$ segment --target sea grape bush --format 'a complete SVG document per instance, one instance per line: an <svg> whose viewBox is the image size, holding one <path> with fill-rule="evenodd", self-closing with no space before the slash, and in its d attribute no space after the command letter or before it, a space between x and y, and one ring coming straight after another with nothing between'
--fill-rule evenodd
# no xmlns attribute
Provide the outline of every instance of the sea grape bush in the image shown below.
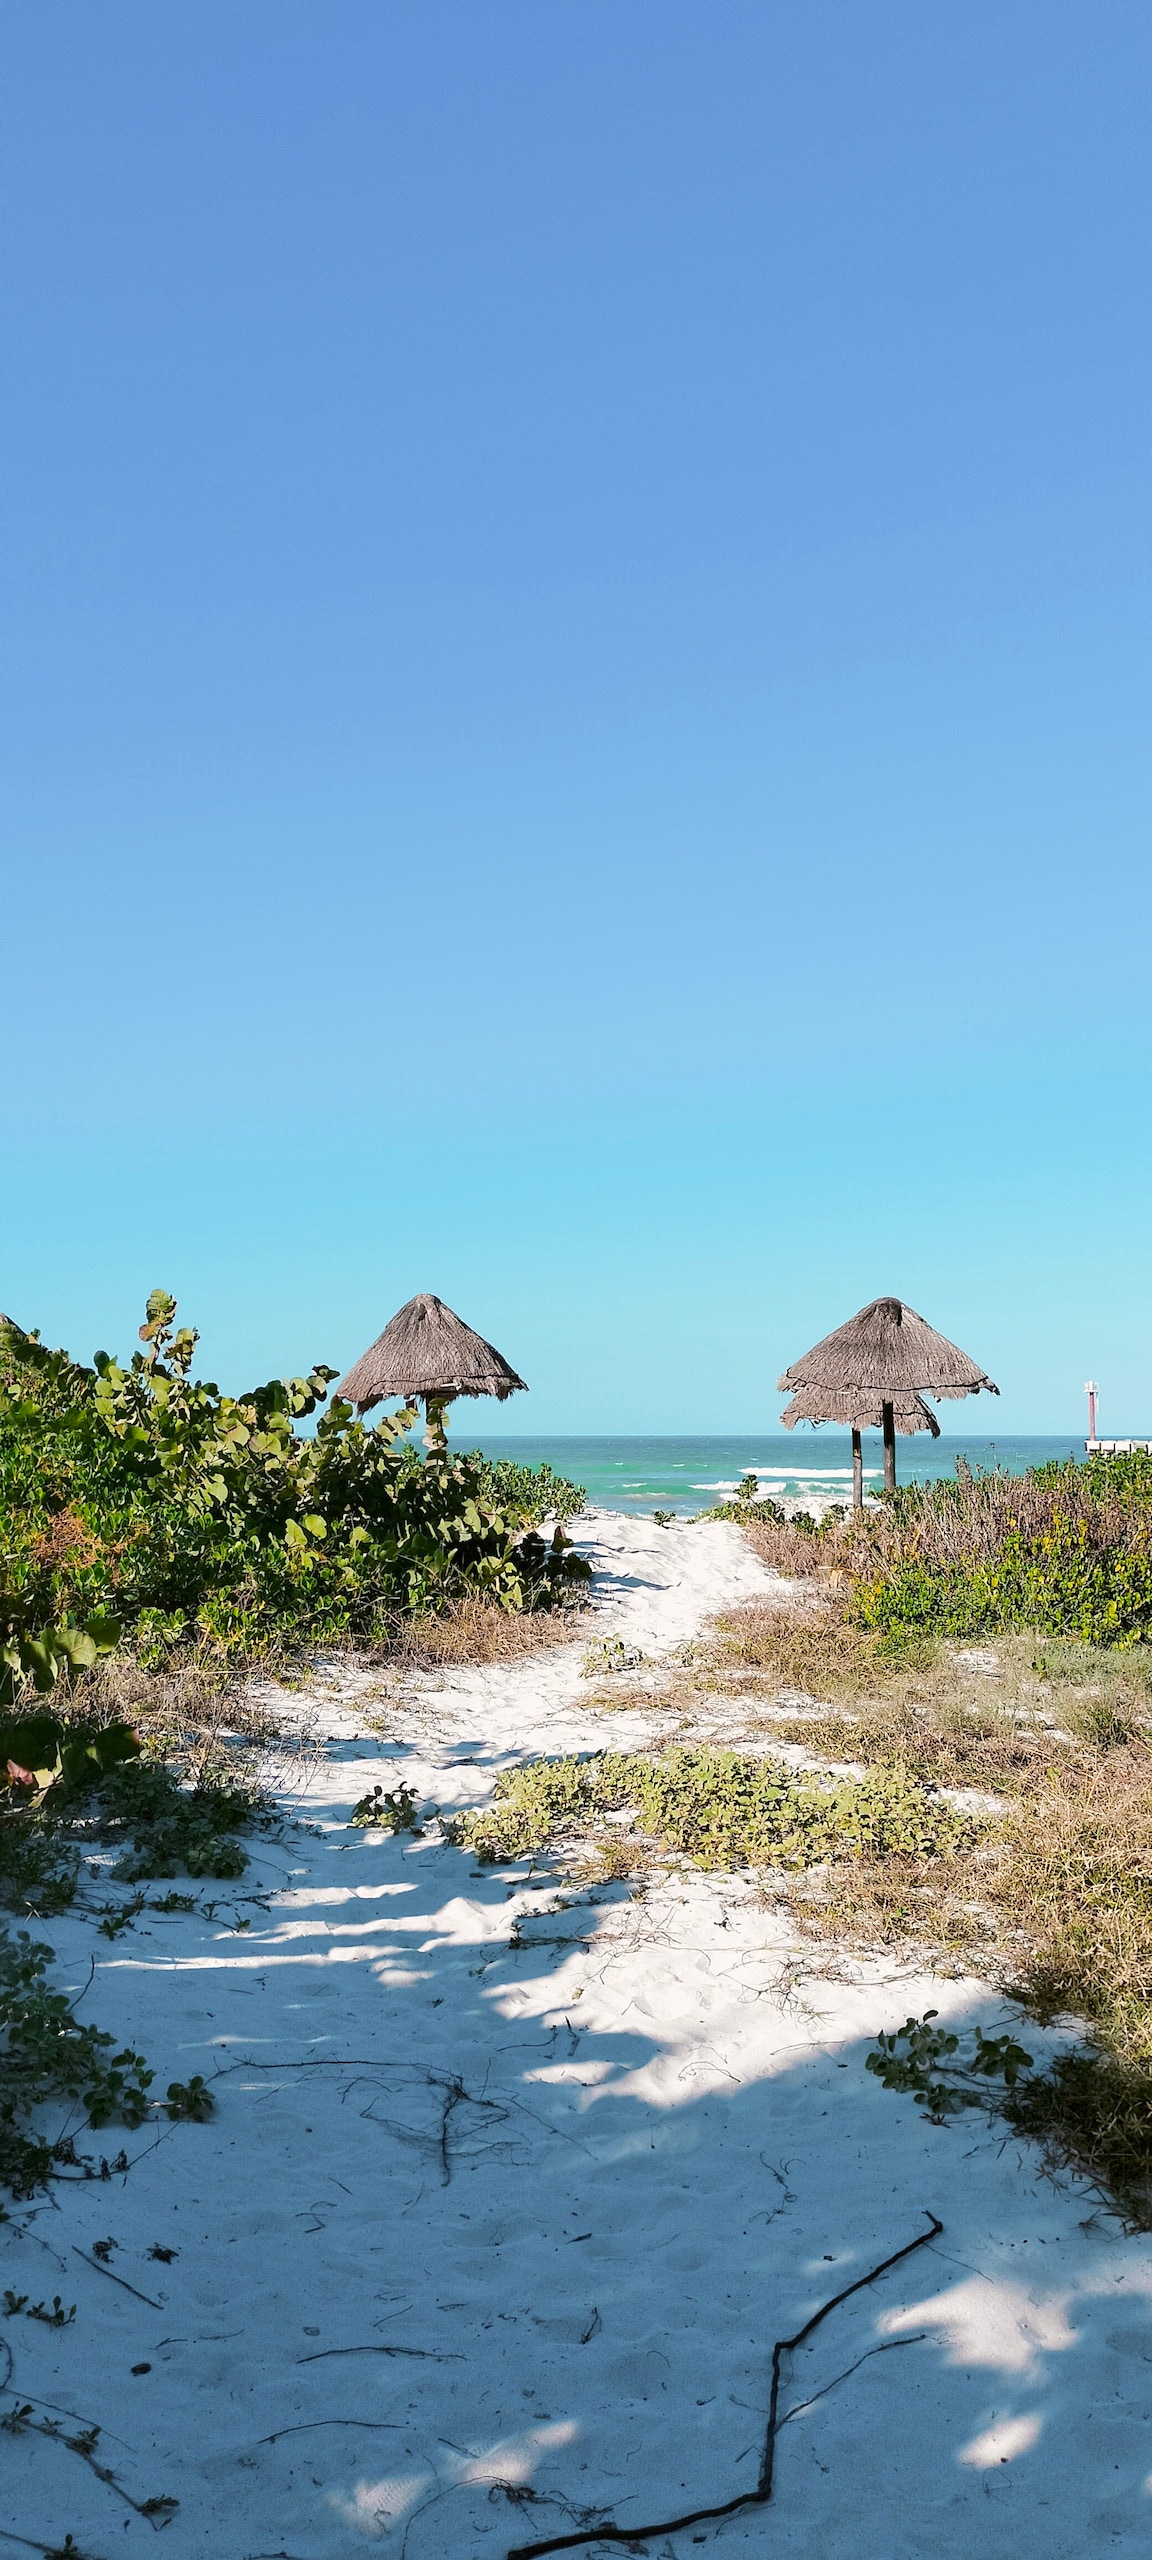
<svg viewBox="0 0 1152 2560"><path fill-rule="evenodd" d="M120 1721L94 1727L70 1723L55 1715L45 1713L0 1719L0 1785L42 1799L54 1787L65 1793L79 1790L102 1779L125 1762L139 1757L142 1746L133 1729Z"/></svg>
<svg viewBox="0 0 1152 2560"><path fill-rule="evenodd" d="M586 1501L585 1489L555 1474L548 1462L533 1466L507 1459L491 1460L478 1451L460 1453L475 1471L473 1482L476 1498L490 1500L498 1506L523 1505L525 1517L535 1521L551 1516L563 1526L581 1511Z"/></svg>
<svg viewBox="0 0 1152 2560"><path fill-rule="evenodd" d="M560 1520L582 1506L582 1493L551 1474L440 1452L422 1460L405 1436L411 1409L366 1427L343 1401L332 1401L309 1436L297 1429L324 1405L334 1372L323 1366L232 1398L191 1374L197 1334L175 1324L176 1301L158 1289L149 1298L139 1349L125 1366L100 1352L89 1370L7 1322L0 1331L0 1681L0 1704L95 1660L123 1632L145 1664L163 1662L173 1647L193 1642L239 1654L294 1640L303 1644L379 1635L399 1611L431 1610L460 1595L477 1594L508 1610L554 1604L588 1573L565 1537ZM549 1513L558 1521L550 1543L536 1533Z"/></svg>
<svg viewBox="0 0 1152 2560"><path fill-rule="evenodd" d="M42 1627L35 1625L36 1605L34 1596L0 1588L0 1708L10 1706L29 1684L41 1694L50 1691L62 1677L66 1682L82 1669L92 1668L102 1656L114 1650L120 1634L120 1622L105 1615L92 1615L81 1627L70 1623Z"/></svg>

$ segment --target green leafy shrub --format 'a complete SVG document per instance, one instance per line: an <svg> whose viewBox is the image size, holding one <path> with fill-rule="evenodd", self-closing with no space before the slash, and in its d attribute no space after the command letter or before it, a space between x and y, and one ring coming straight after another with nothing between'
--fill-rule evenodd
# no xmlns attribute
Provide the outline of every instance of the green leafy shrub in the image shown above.
<svg viewBox="0 0 1152 2560"><path fill-rule="evenodd" d="M146 1668L161 1669L178 1649L198 1646L226 1656L385 1635L399 1612L426 1613L469 1595L511 1612L553 1606L577 1595L589 1572L562 1529L584 1496L551 1472L436 1451L423 1460L405 1436L411 1408L366 1427L340 1400L323 1412L311 1436L299 1430L325 1402L334 1372L320 1364L306 1376L272 1381L235 1399L191 1375L197 1334L175 1325L176 1301L158 1289L149 1299L140 1349L126 1366L99 1352L88 1370L9 1324L0 1329L0 1684L0 1702L88 1665L121 1632ZM548 1514L558 1515L550 1543L538 1531Z"/></svg>
<svg viewBox="0 0 1152 2560"><path fill-rule="evenodd" d="M745 1526L755 1523L766 1526L783 1527L787 1525L785 1511L771 1497L760 1497L758 1478L753 1471L741 1476L735 1495L699 1515L702 1519L733 1521Z"/></svg>
<svg viewBox="0 0 1152 2560"><path fill-rule="evenodd" d="M74 1792L102 1779L122 1764L139 1756L142 1745L132 1728L120 1721L101 1726L76 1725L51 1714L0 1719L0 1788L33 1788L42 1796L55 1785Z"/></svg>
<svg viewBox="0 0 1152 2560"><path fill-rule="evenodd" d="M563 1526L585 1509L587 1498L585 1488L555 1474L549 1462L533 1466L507 1459L492 1460L479 1451L461 1453L475 1471L472 1481L478 1498L497 1509L516 1512L529 1526L538 1526L548 1516Z"/></svg>
<svg viewBox="0 0 1152 2560"><path fill-rule="evenodd" d="M947 1854L972 1834L973 1824L898 1766L878 1770L859 1781L795 1776L773 1761L713 1749L674 1750L658 1760L639 1754L606 1753L586 1759L536 1760L497 1773L495 1803L445 1822L449 1836L489 1861L535 1853L553 1837L580 1830L608 1812L634 1808L637 1827L664 1847L682 1851L703 1868L756 1866L805 1867L827 1859L874 1858L896 1851L917 1856Z"/></svg>
<svg viewBox="0 0 1152 2560"><path fill-rule="evenodd" d="M0 1591L0 1707L13 1705L20 1688L30 1683L41 1694L53 1688L59 1679L70 1680L79 1670L93 1668L100 1657L114 1650L120 1634L119 1622L106 1616L94 1615L82 1626L58 1624L34 1631L29 1622L29 1611L16 1594Z"/></svg>
<svg viewBox="0 0 1152 2560"><path fill-rule="evenodd" d="M174 2081L168 2085L164 2110L172 2121L206 2121L215 2111L215 2101L202 2076L195 2073L187 2084Z"/></svg>
<svg viewBox="0 0 1152 2560"><path fill-rule="evenodd" d="M1152 2229L1152 2079L1147 2068L1120 2061L1097 2046L1059 2053L1044 2071L1033 2068L1033 2057L1009 2035L989 2039L978 2027L970 2044L934 2025L935 2009L878 2038L865 2066L889 2090L911 2094L932 2123L942 2124L973 2107L1000 2114L1018 2133L1041 2143L1055 2165L1075 2167L1092 2180L1134 2230Z"/></svg>

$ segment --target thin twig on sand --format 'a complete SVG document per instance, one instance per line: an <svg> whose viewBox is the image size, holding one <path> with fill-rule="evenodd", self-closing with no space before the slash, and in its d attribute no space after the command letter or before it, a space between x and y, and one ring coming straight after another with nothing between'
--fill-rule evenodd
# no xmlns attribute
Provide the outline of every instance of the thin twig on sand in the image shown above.
<svg viewBox="0 0 1152 2560"><path fill-rule="evenodd" d="M782 2357L800 2347L832 2311L942 2233L944 2225L934 2214L928 2213L929 2228L826 2301L793 2337L776 2340L772 2352L770 2401L759 2477L756 2487L722 2503L687 2512L650 2524L625 2527L607 2524L510 2548L506 2560L543 2560L545 2555L595 2542L609 2542L628 2547L659 2536L667 2536L698 2523L717 2521L751 2506L767 2504L772 2494L776 2441L781 2426L795 2411L781 2418L778 2409Z"/></svg>

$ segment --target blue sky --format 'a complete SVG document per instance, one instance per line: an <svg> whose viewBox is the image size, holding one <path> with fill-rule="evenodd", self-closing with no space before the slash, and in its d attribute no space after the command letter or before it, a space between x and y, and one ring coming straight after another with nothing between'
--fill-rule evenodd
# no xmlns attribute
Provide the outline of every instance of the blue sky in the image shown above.
<svg viewBox="0 0 1152 2560"><path fill-rule="evenodd" d="M1002 1384L1001 1430L1075 1429L1087 1373L1102 1379L1105 1427L1151 1428L1148 965L1152 19L1145 6L638 0L370 0L87 10L45 0L0 28L7 129L0 182L4 555L4 1221L0 1305L80 1352L127 1345L148 1287L172 1286L225 1384L358 1352L405 1296L430 1286L501 1344L534 1388L506 1418L524 1430L763 1430L777 1414L776 1371L868 1296L895 1290L970 1349Z"/></svg>

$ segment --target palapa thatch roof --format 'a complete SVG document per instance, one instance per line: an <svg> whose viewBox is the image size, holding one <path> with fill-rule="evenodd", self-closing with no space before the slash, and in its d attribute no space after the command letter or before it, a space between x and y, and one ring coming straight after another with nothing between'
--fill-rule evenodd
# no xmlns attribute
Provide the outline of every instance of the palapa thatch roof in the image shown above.
<svg viewBox="0 0 1152 2560"><path fill-rule="evenodd" d="M891 1403L896 1431L907 1433L927 1429L938 1437L940 1427L921 1397L958 1398L983 1389L997 1395L998 1387L969 1357L926 1323L913 1309L894 1297L871 1302L784 1372L777 1385L794 1398L781 1418L788 1429L801 1420L836 1422L858 1428L881 1426L883 1403Z"/></svg>
<svg viewBox="0 0 1152 2560"><path fill-rule="evenodd" d="M918 1395L895 1396L885 1399L849 1391L816 1388L799 1390L792 1398L780 1419L788 1430L801 1422L821 1423L827 1422L860 1429L882 1427L882 1403L888 1401L892 1403L894 1427L897 1432L907 1434L928 1430L934 1438L940 1436L940 1426L933 1412Z"/></svg>
<svg viewBox="0 0 1152 2560"><path fill-rule="evenodd" d="M339 1383L336 1393L363 1411L390 1397L449 1398L488 1395L503 1400L526 1385L495 1348L478 1335L436 1296L421 1293L402 1307L367 1351Z"/></svg>

